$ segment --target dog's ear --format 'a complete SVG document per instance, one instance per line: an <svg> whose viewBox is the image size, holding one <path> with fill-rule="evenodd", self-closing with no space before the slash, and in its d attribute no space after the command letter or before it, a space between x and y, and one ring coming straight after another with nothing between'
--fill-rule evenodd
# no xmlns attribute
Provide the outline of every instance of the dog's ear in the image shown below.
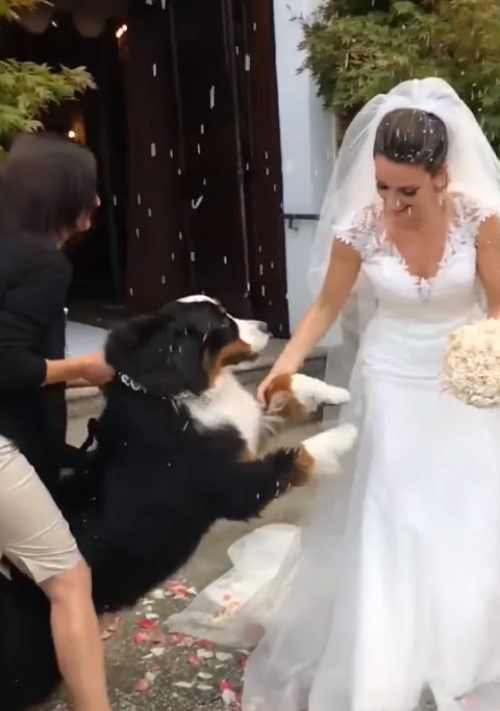
<svg viewBox="0 0 500 711"><path fill-rule="evenodd" d="M108 362L116 371L127 375L151 393L165 397L171 397L187 391L199 394L208 386L208 375L204 367L203 357L204 345L201 339L187 327L179 327L167 313L160 311L153 315L136 317L113 331L109 336L106 348L106 357Z"/></svg>
<svg viewBox="0 0 500 711"><path fill-rule="evenodd" d="M196 395L200 394L208 387L209 379L207 371L205 370L203 354L204 350L202 342L193 335L175 332L169 334L168 348L163 348L160 355L159 349L155 347L155 358L151 361L151 366L141 375L139 382L150 392L167 397L174 397L181 393L190 392Z"/></svg>
<svg viewBox="0 0 500 711"><path fill-rule="evenodd" d="M149 340L160 326L160 320L157 314L138 316L119 326L112 331L108 337L105 348L106 360L117 372L121 372L128 373L139 347Z"/></svg>

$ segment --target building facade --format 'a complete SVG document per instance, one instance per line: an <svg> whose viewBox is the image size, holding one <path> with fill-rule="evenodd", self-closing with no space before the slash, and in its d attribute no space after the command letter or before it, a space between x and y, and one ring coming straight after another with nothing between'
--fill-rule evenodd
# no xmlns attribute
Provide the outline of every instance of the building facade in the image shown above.
<svg viewBox="0 0 500 711"><path fill-rule="evenodd" d="M150 310L183 294L202 291L221 299L235 313L268 321L275 336L287 336L310 298L305 273L317 216L332 164L332 121L323 111L309 75L297 72L303 60L299 51L301 14L313 11L318 0L170 0L57 0L54 7L41 6L38 12L22 18L21 24L3 29L2 55L89 68L99 87L78 100L45 116L47 127L88 143L97 154L103 207L91 237L73 245L71 255L75 270L74 298L123 302L132 313Z"/></svg>

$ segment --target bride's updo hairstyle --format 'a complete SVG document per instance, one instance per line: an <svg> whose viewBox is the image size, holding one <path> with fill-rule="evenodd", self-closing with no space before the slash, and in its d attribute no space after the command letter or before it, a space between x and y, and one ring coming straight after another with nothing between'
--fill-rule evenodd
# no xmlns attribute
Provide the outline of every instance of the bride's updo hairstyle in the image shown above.
<svg viewBox="0 0 500 711"><path fill-rule="evenodd" d="M420 166L432 175L436 174L444 167L447 158L449 145L447 128L444 122L434 114L416 109L403 108L394 110L384 116L377 129L374 147L374 155L381 155L393 162L410 164Z"/></svg>

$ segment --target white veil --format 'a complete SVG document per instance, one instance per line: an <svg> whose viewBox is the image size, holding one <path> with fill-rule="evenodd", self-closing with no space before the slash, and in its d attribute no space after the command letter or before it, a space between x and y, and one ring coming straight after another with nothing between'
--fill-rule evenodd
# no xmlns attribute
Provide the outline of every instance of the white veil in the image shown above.
<svg viewBox="0 0 500 711"><path fill-rule="evenodd" d="M309 283L314 295L317 295L326 275L334 237L352 225L354 217L377 200L377 196L373 164L373 149L377 127L385 115L394 110L402 108L419 109L436 115L446 124L449 139L448 166L451 191L465 193L487 208L500 209L500 163L474 115L449 84L438 77L405 81L385 95L378 95L359 112L348 128L338 154L331 180L327 190L314 242L309 272ZM351 351L356 348L361 334L374 311L375 296L362 276L339 320L344 342L349 341ZM339 382L346 378L337 375L335 379ZM353 352L348 357L352 363Z"/></svg>

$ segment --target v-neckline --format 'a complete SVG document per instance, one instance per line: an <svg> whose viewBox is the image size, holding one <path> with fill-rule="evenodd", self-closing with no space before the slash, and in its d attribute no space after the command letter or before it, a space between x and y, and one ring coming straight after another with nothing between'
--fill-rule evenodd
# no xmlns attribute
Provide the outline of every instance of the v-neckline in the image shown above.
<svg viewBox="0 0 500 711"><path fill-rule="evenodd" d="M386 247L387 252L396 258L406 273L418 287L426 285L430 287L440 275L450 256L450 246L453 232L456 227L457 215L456 203L457 195L451 195L451 210L450 217L447 228L441 255L432 273L427 277L412 271L408 262L394 242L387 237L387 230L384 225L381 230L381 245ZM381 208L380 219L383 220L383 208Z"/></svg>

